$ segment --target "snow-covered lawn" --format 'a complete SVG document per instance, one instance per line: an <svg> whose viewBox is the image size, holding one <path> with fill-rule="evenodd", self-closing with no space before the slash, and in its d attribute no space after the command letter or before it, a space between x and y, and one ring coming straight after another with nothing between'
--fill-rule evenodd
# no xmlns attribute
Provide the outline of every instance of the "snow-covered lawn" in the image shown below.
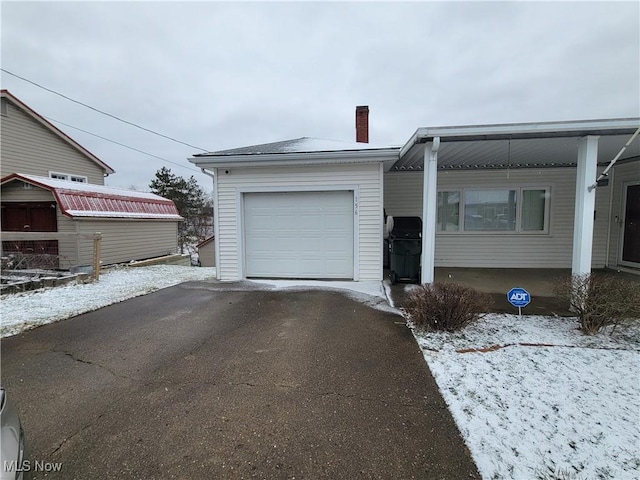
<svg viewBox="0 0 640 480"><path fill-rule="evenodd" d="M490 315L458 334L413 332L484 479L517 479L556 478L548 473L569 472L571 479L638 479L640 473L640 322L618 330L612 336L605 334L589 337L579 333L575 319L534 316ZM3 297L1 304L2 321L0 331L3 337L43 324L66 318L185 281L215 278L215 269L174 266L151 266L147 267L116 269L103 273L98 283L73 285ZM400 312L386 304L388 288L378 282L353 282L279 281L252 282L258 288L288 289L339 289L358 301L384 310Z"/></svg>
<svg viewBox="0 0 640 480"><path fill-rule="evenodd" d="M0 305L1 320L0 325L0 337L6 337L37 326L68 318L134 297L142 295L186 281L215 278L216 268L202 268L168 265L128 268L127 267L111 269L102 273L98 282L83 284L76 284L13 295L3 296Z"/></svg>
<svg viewBox="0 0 640 480"><path fill-rule="evenodd" d="M533 479L540 478L603 479L640 479L640 321L620 329L612 335L602 334L590 337L580 333L576 319L535 316L490 315L459 333L414 333L429 366L473 456L484 479ZM557 477L552 472L566 475Z"/></svg>

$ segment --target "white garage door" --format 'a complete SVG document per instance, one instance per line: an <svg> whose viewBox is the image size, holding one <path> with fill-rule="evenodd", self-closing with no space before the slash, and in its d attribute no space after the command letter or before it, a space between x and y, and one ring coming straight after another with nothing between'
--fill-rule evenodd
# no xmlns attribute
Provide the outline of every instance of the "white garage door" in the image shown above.
<svg viewBox="0 0 640 480"><path fill-rule="evenodd" d="M244 193L244 204L245 273L247 277L313 278L353 278L354 204L352 191Z"/></svg>

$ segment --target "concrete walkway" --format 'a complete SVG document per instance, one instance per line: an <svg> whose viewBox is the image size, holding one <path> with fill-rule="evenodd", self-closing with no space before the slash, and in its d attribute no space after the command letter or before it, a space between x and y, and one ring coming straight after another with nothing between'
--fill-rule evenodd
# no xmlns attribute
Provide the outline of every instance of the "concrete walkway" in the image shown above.
<svg viewBox="0 0 640 480"><path fill-rule="evenodd" d="M61 462L63 471L47 473L46 478L75 479L141 478L216 479L459 479L480 478L476 468L416 344L402 317L368 307L334 291L285 292L250 289L240 284L193 282L159 291L2 340L2 383L15 401L23 419L32 462ZM45 478L44 473L34 472L33 479Z"/></svg>

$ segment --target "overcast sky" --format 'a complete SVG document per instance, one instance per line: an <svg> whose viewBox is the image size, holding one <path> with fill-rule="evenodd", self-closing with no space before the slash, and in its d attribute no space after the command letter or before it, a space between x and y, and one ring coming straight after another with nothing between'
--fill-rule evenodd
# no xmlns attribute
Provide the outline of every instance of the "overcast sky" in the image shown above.
<svg viewBox="0 0 640 480"><path fill-rule="evenodd" d="M200 2L9 3L2 1L2 68L66 95L140 125L210 151L310 136L348 141L355 141L355 105L370 105L370 143L402 146L418 127L584 119L640 116L640 14L638 2L464 2L236 3ZM157 137L99 114L4 73L1 85L41 114L178 163L172 165L61 125L57 125L117 171L106 180L109 185L146 189L156 170L165 165L186 178L193 174L209 192L212 182L185 159L201 151Z"/></svg>

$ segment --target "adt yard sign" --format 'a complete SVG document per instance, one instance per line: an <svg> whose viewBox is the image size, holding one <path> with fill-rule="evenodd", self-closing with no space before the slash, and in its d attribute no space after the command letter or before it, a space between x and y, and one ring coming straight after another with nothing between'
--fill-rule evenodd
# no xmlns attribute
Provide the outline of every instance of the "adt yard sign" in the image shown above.
<svg viewBox="0 0 640 480"><path fill-rule="evenodd" d="M507 294L508 301L514 306L519 308L519 312L522 307L526 307L531 301L530 295L525 289L517 287L518 288L512 288Z"/></svg>

